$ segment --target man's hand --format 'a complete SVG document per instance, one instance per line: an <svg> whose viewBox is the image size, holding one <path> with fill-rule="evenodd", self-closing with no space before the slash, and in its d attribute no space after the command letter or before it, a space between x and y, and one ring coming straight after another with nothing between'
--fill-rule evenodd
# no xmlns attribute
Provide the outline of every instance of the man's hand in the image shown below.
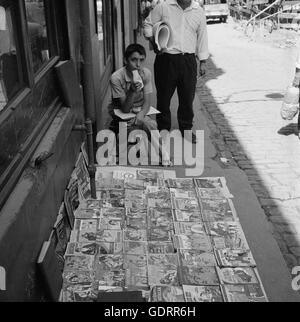
<svg viewBox="0 0 300 322"><path fill-rule="evenodd" d="M158 49L157 45L155 41L155 39L153 36L149 38L148 39L155 53L156 54L162 53L158 50Z"/></svg>
<svg viewBox="0 0 300 322"><path fill-rule="evenodd" d="M199 62L199 64L198 77L202 77L206 75L206 60L203 60Z"/></svg>
<svg viewBox="0 0 300 322"><path fill-rule="evenodd" d="M143 84L139 82L137 83L131 83L130 89L133 93L137 93L141 91L143 88Z"/></svg>
<svg viewBox="0 0 300 322"><path fill-rule="evenodd" d="M135 123L135 125L142 125L142 124L144 121L145 115L144 111L139 112L136 116Z"/></svg>
<svg viewBox="0 0 300 322"><path fill-rule="evenodd" d="M298 76L299 77L295 76L292 84L293 87L300 87L300 77Z"/></svg>

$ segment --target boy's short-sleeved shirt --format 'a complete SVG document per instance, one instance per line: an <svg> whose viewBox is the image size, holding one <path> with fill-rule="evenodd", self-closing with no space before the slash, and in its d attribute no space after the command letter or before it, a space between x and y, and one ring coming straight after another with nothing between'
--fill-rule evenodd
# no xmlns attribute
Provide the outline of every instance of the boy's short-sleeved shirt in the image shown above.
<svg viewBox="0 0 300 322"><path fill-rule="evenodd" d="M132 78L127 73L126 67L123 67L112 74L110 82L111 83L112 101L112 108L120 108L118 99L123 97L125 98L130 88L132 82ZM140 72L144 85L143 90L138 93L135 98L133 105L133 107L141 107L144 103L144 94L150 94L153 92L151 71L147 68L143 68Z"/></svg>

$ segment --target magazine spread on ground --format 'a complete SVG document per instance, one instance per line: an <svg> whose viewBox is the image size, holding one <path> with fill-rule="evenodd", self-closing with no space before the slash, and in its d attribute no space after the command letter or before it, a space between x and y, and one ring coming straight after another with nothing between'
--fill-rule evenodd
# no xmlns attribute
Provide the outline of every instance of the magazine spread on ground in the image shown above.
<svg viewBox="0 0 300 322"><path fill-rule="evenodd" d="M57 234L66 250L64 254L65 264L63 275L63 284L61 300L65 302L92 302L105 297L102 293L141 292L148 302L205 302L268 301L257 270L255 261L248 244L234 206L234 199L227 186L225 178L206 178L186 179L176 178L176 172L153 169L122 167L97 168L96 177L97 200L87 198L77 201L78 183L76 176L70 184L66 198L66 212L61 211L56 223ZM78 162L80 169L75 172L81 175L84 171L85 159L82 155ZM73 229L67 245L66 238L69 220Z"/></svg>

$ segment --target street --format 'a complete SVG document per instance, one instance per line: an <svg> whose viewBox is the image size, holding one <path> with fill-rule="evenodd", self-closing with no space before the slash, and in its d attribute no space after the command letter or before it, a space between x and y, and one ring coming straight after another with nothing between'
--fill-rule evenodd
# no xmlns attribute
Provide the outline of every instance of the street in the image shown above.
<svg viewBox="0 0 300 322"><path fill-rule="evenodd" d="M206 117L206 121L210 131L210 135L217 152L217 161L225 168L238 167L244 171L264 211L269 223L269 228L277 242L290 271L300 263L300 185L299 181L300 173L300 165L297 157L300 152L300 142L296 134L297 117L292 121L285 121L281 119L280 112L283 96L287 87L292 82L297 51L297 46L278 46L278 41L265 41L261 38L253 39L247 38L231 19L227 24L208 24L209 38L209 45L211 56L208 63L208 73L204 81L199 80L197 93L201 104L201 109ZM267 35L265 40L272 38Z"/></svg>

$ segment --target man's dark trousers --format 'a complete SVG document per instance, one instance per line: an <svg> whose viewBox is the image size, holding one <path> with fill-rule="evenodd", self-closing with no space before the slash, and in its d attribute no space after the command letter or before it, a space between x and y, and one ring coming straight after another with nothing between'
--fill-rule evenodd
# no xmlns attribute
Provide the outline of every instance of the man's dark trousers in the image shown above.
<svg viewBox="0 0 300 322"><path fill-rule="evenodd" d="M196 56L193 54L171 54L163 53L156 56L154 68L155 78L155 82L157 93L157 109L162 113L157 116L158 129L171 131L171 122L170 101L177 87L179 102L178 114L177 115L180 131L191 130L193 126L193 120L194 116L193 107L193 102L195 97L195 93L197 80L197 67Z"/></svg>

